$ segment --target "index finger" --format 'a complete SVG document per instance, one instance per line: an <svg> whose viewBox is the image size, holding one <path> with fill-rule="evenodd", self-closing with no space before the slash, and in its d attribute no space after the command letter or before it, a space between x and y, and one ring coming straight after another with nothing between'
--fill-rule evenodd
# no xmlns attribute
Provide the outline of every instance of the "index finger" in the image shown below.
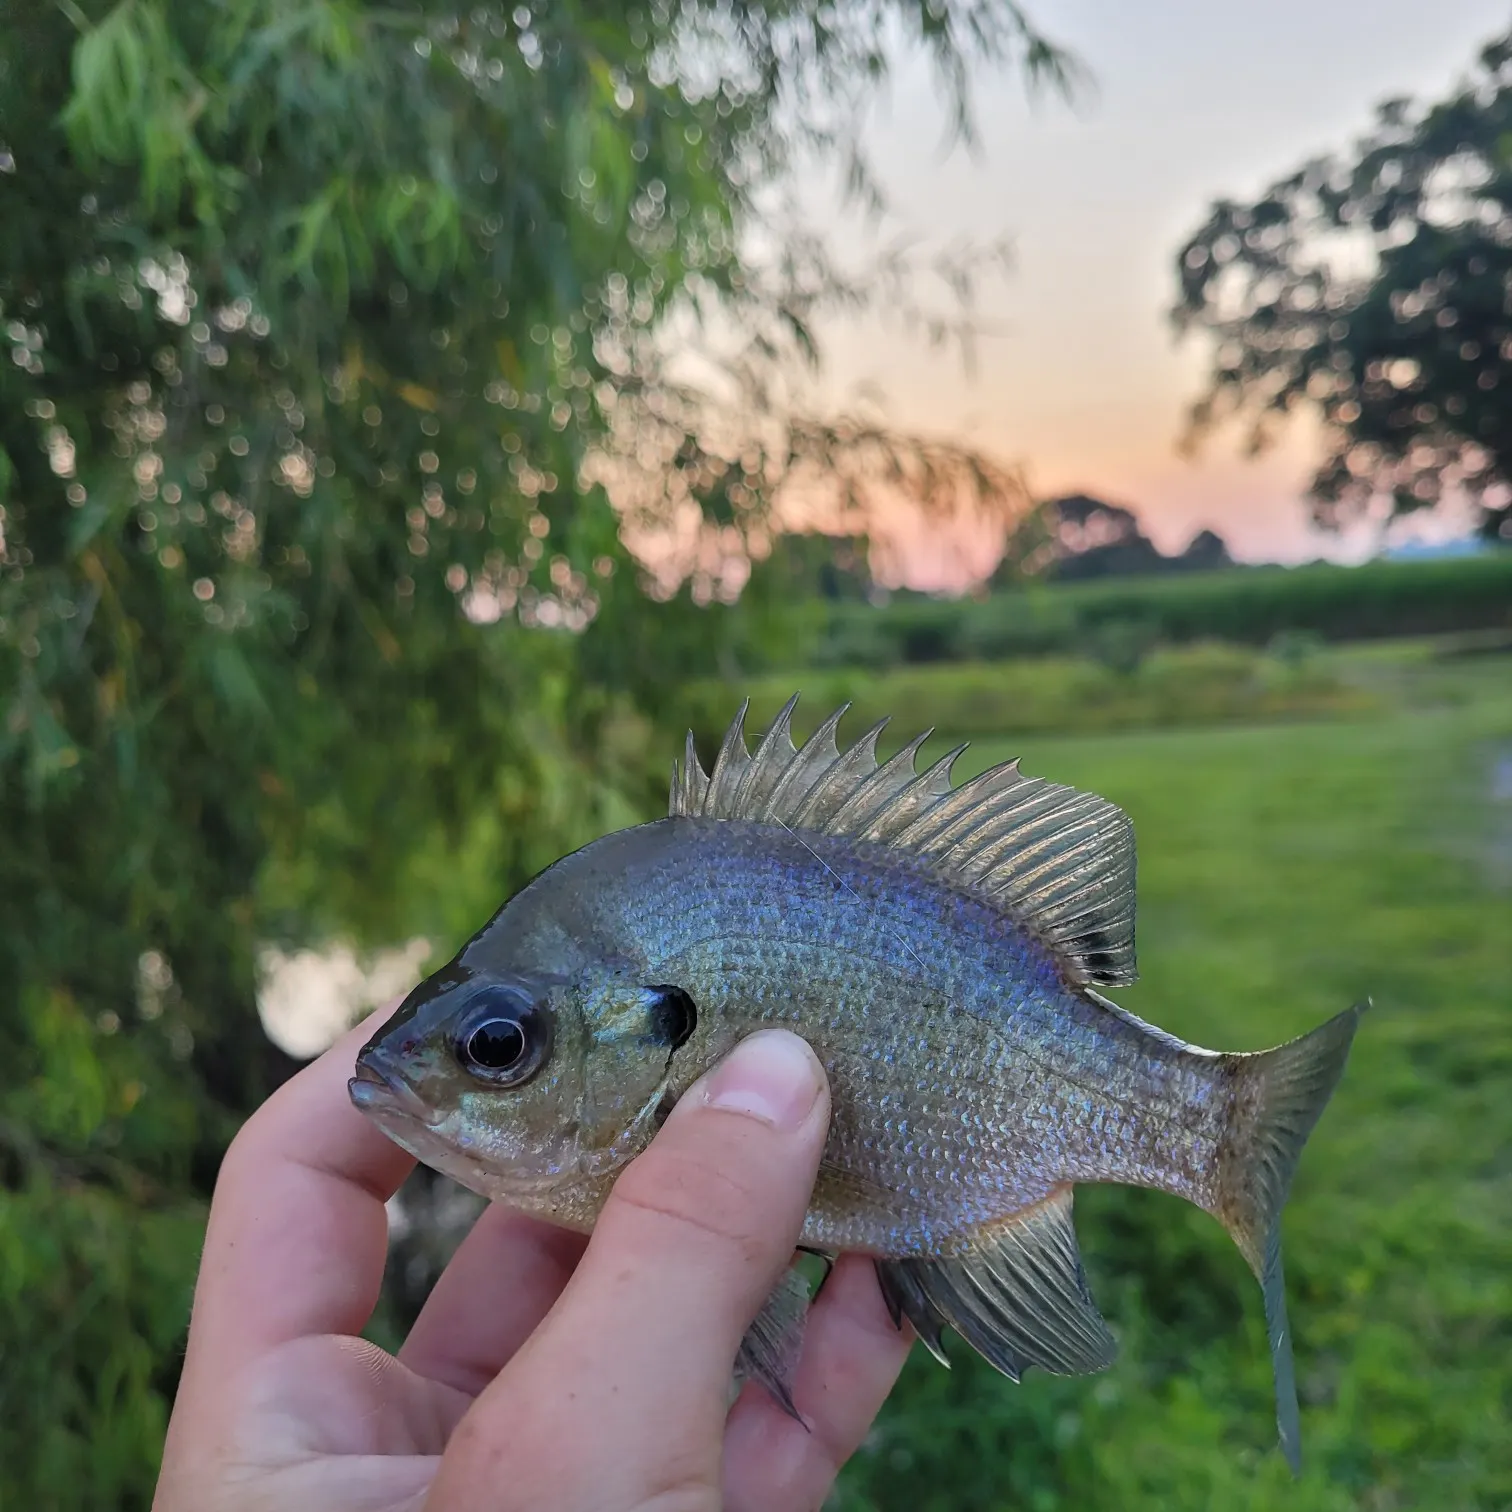
<svg viewBox="0 0 1512 1512"><path fill-rule="evenodd" d="M272 1095L243 1126L225 1155L213 1197L192 1318L186 1374L204 1358L218 1374L235 1369L270 1349L295 1338L324 1333L358 1334L368 1321L378 1297L387 1254L388 1224L385 1206L416 1163L350 1103L347 1086L358 1050L394 1003L367 1018Z"/></svg>

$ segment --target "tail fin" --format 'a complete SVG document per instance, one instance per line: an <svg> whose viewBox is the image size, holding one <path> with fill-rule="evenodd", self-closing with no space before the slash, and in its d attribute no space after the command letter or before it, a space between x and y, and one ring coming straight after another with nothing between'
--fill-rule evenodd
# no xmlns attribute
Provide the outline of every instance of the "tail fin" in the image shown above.
<svg viewBox="0 0 1512 1512"><path fill-rule="evenodd" d="M1263 1053L1224 1055L1232 1079L1233 1104L1218 1158L1216 1211L1261 1283L1274 1375L1280 1445L1294 1473L1300 1473L1300 1428L1280 1245L1280 1218L1303 1147L1338 1083L1365 1004L1354 1006L1302 1037Z"/></svg>

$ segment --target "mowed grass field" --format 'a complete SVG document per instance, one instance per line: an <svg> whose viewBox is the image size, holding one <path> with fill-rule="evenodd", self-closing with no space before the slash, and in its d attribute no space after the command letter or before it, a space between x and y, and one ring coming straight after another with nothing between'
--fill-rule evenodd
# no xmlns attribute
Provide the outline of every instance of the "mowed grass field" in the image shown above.
<svg viewBox="0 0 1512 1512"><path fill-rule="evenodd" d="M1077 1218L1094 1292L1120 1338L1120 1359L1105 1375L1063 1381L1034 1371L1017 1387L985 1368L956 1340L949 1373L917 1349L898 1391L833 1499L843 1509L1030 1509L1437 1512L1512 1508L1512 661L1503 656L1440 665L1418 648L1374 649L1333 669L1371 695L1309 722L981 741L959 765L957 779L1015 754L1028 771L1104 793L1132 814L1139 842L1141 982L1114 995L1142 1016L1209 1047L1255 1050L1302 1033L1356 1000L1373 998L1340 1089L1309 1144L1285 1219L1285 1251L1303 1411L1304 1478L1294 1483L1275 1448L1271 1377L1257 1286L1216 1222L1172 1198L1114 1188L1081 1189ZM929 698L898 708L889 749L930 719ZM762 729L779 701L762 690L749 728ZM829 707L819 697L808 699L804 733ZM974 732L952 727L928 754Z"/></svg>

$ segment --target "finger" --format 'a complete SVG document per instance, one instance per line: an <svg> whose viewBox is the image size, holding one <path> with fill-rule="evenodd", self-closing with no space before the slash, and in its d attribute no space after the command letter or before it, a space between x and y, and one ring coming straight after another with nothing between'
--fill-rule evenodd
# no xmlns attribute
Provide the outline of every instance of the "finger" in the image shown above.
<svg viewBox="0 0 1512 1512"><path fill-rule="evenodd" d="M544 1317L570 1278L587 1242L583 1237L495 1205L483 1211L430 1293L399 1354L400 1360L418 1373L476 1396L494 1377Z"/></svg>
<svg viewBox="0 0 1512 1512"><path fill-rule="evenodd" d="M224 1157L212 1202L195 1299L187 1371L204 1358L215 1373L227 1371L290 1339L320 1333L356 1334L366 1325L378 1296L387 1253L388 1224L385 1206L415 1162L350 1103L347 1086L358 1050L393 1004L360 1024L278 1090L244 1125Z"/></svg>
<svg viewBox="0 0 1512 1512"><path fill-rule="evenodd" d="M627 1509L705 1493L715 1503L729 1383L740 1338L786 1266L802 1226L828 1124L829 1101L823 1070L805 1043L783 1030L754 1034L680 1100L651 1146L620 1175L586 1251L558 1304L463 1421L448 1448L434 1492L435 1505L460 1509L494 1505L499 1463L520 1468L509 1505ZM526 1452L542 1443L593 1444L563 1487L560 1458ZM532 1463L555 1479L526 1485Z"/></svg>
<svg viewBox="0 0 1512 1512"><path fill-rule="evenodd" d="M861 1444L905 1363L913 1337L911 1329L898 1330L887 1311L871 1258L853 1254L840 1257L810 1311L793 1398L808 1427L793 1421L762 1388L748 1385L731 1414L725 1440L724 1505L728 1512L760 1512L778 1506L790 1512L821 1508L839 1470Z"/></svg>

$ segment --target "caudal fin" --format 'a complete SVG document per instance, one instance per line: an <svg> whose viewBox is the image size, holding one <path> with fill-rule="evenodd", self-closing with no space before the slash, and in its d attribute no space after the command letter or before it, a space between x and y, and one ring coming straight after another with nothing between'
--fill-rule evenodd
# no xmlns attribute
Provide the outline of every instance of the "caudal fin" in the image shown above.
<svg viewBox="0 0 1512 1512"><path fill-rule="evenodd" d="M1303 1147L1339 1081L1365 1004L1356 1005L1301 1038L1262 1053L1224 1055L1232 1080L1233 1098L1227 1130L1219 1151L1216 1211L1261 1283L1274 1375L1280 1445L1294 1473L1300 1473L1300 1425L1281 1256L1280 1218Z"/></svg>

